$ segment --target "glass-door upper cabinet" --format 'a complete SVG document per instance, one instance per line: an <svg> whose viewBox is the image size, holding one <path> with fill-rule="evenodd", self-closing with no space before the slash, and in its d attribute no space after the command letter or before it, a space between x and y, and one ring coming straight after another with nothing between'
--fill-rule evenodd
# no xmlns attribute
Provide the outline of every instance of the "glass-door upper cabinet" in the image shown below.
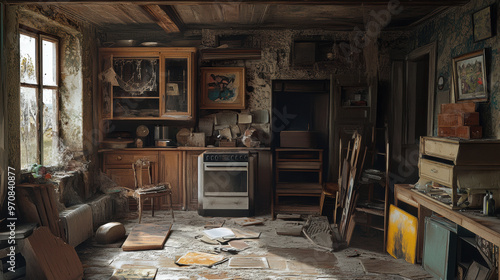
<svg viewBox="0 0 500 280"><path fill-rule="evenodd" d="M185 53L183 54L179 53L175 54L163 53L161 57L164 67L162 73L164 77L162 80L164 84L164 97L162 100L162 117L184 118L192 116L192 103L193 105L192 88L193 72L191 62L192 64L191 53Z"/></svg>
<svg viewBox="0 0 500 280"><path fill-rule="evenodd" d="M116 81L113 86L113 118L151 118L159 117L159 58L125 58L115 57L113 60L113 69L115 73Z"/></svg>

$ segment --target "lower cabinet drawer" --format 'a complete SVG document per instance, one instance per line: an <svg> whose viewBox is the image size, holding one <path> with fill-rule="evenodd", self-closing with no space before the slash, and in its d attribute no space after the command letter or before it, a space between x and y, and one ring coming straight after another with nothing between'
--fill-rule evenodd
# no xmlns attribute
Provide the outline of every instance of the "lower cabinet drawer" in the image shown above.
<svg viewBox="0 0 500 280"><path fill-rule="evenodd" d="M453 178L454 166L420 158L419 173L420 177L423 177L449 187L453 187Z"/></svg>
<svg viewBox="0 0 500 280"><path fill-rule="evenodd" d="M152 162L158 162L158 152L114 152L112 153L108 153L104 154L104 164L107 165L126 165L124 164L130 165L139 159L146 159Z"/></svg>

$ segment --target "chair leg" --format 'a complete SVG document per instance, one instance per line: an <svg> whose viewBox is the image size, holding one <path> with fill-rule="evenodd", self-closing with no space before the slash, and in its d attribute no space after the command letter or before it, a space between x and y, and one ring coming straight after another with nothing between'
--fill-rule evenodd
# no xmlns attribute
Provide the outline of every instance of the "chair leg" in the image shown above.
<svg viewBox="0 0 500 280"><path fill-rule="evenodd" d="M168 194L170 202L170 205L172 218L173 222L175 220L174 215L173 209L172 194Z"/></svg>
<svg viewBox="0 0 500 280"><path fill-rule="evenodd" d="M325 198L325 193L323 192L321 193L320 202L320 215L322 215L323 211L324 204Z"/></svg>
<svg viewBox="0 0 500 280"><path fill-rule="evenodd" d="M334 224L337 224L337 213L339 197L339 191L336 192L335 200L333 218Z"/></svg>
<svg viewBox="0 0 500 280"><path fill-rule="evenodd" d="M143 200L139 195L138 203L139 201L138 205L139 209L139 219L138 223L142 223L141 222L143 207Z"/></svg>
<svg viewBox="0 0 500 280"><path fill-rule="evenodd" d="M153 197L151 199L152 216L153 217L154 217L155 205L155 199L157 198Z"/></svg>

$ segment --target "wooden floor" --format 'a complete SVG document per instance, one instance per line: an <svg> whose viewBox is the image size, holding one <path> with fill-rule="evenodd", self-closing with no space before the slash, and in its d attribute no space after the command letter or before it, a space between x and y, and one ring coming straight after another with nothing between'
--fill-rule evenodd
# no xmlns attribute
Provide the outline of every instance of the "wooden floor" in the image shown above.
<svg viewBox="0 0 500 280"><path fill-rule="evenodd" d="M229 218L214 218L200 217L197 212L187 211L176 211L171 234L162 250L134 251L123 251L120 247L122 242L104 246L98 244L93 240L89 240L75 248L84 266L85 279L109 279L115 269L131 266L150 267L159 269L155 279L402 279L424 279L430 277L419 265L413 265L400 260L396 260L382 251L382 237L379 233L371 236L369 232L356 231L351 247L339 252L329 252L316 247L304 237L285 236L277 235L275 228L283 227L286 222L278 219L273 221L270 216L258 217L265 219L264 224L244 227L238 225ZM181 267L173 263L177 258L189 252L201 252L212 253L217 246L204 243L197 239L204 229L204 225L215 220L225 220L225 227L250 230L261 233L260 238L245 240L251 247L235 255L225 252L221 253L229 259L235 257L265 257L270 268L230 268L227 261L209 268L205 267ZM143 216L143 223L172 223L170 212L160 210L153 219L148 211ZM127 217L120 220L125 226L128 234L137 223L137 213L129 213ZM375 266L377 272L372 272Z"/></svg>

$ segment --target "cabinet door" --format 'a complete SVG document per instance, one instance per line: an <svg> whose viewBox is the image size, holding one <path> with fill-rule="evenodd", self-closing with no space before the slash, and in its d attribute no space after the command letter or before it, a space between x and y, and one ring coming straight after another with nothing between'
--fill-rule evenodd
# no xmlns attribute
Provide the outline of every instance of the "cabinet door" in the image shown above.
<svg viewBox="0 0 500 280"><path fill-rule="evenodd" d="M162 75L162 84L161 91L163 94L161 102L161 117L171 118L171 117L188 119L192 117L193 109L193 94L194 87L193 70L193 53L186 52L182 53L162 53L161 58L162 62L161 66L163 67L161 71Z"/></svg>
<svg viewBox="0 0 500 280"><path fill-rule="evenodd" d="M172 200L174 209L181 209L183 205L183 200L184 196L183 192L182 171L182 151L161 151L160 154L160 164L159 166L160 182L167 182L171 184L172 190ZM164 199L162 201L162 208L166 210L170 203Z"/></svg>
<svg viewBox="0 0 500 280"><path fill-rule="evenodd" d="M198 210L198 156L204 151L188 151L186 158L186 180L187 200L187 204L188 210Z"/></svg>

